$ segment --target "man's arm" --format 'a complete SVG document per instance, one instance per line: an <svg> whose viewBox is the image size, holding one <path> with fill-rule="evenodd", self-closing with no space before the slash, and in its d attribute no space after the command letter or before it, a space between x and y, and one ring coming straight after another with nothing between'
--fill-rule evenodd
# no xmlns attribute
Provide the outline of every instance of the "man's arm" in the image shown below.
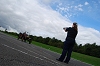
<svg viewBox="0 0 100 66"><path fill-rule="evenodd" d="M67 32L67 28L63 28L65 32Z"/></svg>

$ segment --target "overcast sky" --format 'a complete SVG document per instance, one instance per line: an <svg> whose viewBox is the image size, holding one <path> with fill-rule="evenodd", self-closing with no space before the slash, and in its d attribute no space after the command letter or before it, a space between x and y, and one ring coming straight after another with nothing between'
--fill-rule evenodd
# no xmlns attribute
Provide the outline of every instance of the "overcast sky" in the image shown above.
<svg viewBox="0 0 100 66"><path fill-rule="evenodd" d="M2 30L7 28L9 30L7 31L16 32L23 32L27 31L28 33L29 34L38 36L47 37L54 37L60 40L64 41L66 36L66 34L63 30L62 28L65 27L71 27L73 22L77 22L78 24L78 30L79 30L78 34L76 38L76 42L79 44L83 44L83 45L87 43L97 43L95 44L100 45L100 30L99 28L100 24L99 20L100 21L99 17L100 17L97 13L98 13L100 13L100 12L99 12L97 8L99 8L95 1L95 0L93 2L88 2L85 0L80 2L80 0L66 0L68 1L62 0L63 1L57 0L24 0L0 0L0 29L2 29ZM92 14L91 10L92 12L92 7L94 7L95 5L97 6L94 9ZM90 6L91 3L94 3L93 6ZM98 0L97 4L98 3L100 4L99 0ZM96 12L94 11L98 11L96 14ZM77 2L77 4L74 3ZM97 16L97 17L94 16L98 15ZM70 4L65 4L68 3ZM87 7L89 8L86 8Z"/></svg>

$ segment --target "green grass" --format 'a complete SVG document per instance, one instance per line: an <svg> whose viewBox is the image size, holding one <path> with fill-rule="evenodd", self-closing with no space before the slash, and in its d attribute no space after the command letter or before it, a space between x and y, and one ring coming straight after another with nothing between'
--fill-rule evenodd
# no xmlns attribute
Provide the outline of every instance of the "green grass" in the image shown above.
<svg viewBox="0 0 100 66"><path fill-rule="evenodd" d="M96 66L100 66L100 58L98 58L86 55L74 52L72 52L72 58L79 60L83 62L85 62L92 65ZM44 48L50 50L61 54L62 50L62 49L55 47L44 44L37 42L34 41L31 43Z"/></svg>
<svg viewBox="0 0 100 66"><path fill-rule="evenodd" d="M95 66L100 66L100 58L98 58L86 55L74 52L72 54L72 58L74 58L83 62L85 62L91 64Z"/></svg>
<svg viewBox="0 0 100 66"><path fill-rule="evenodd" d="M55 47L44 44L38 42L32 41L32 44L36 45L41 47L55 52L60 53L62 52L62 49L60 48Z"/></svg>

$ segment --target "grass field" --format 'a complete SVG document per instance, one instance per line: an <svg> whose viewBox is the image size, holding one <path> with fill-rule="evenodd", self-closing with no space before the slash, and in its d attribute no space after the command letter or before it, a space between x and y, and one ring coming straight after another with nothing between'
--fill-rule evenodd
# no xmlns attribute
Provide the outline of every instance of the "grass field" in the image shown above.
<svg viewBox="0 0 100 66"><path fill-rule="evenodd" d="M72 58L79 60L83 62L85 62L94 66L100 66L100 58L98 58L86 55L74 52L72 54ZM61 54L62 50L63 49L51 46L37 42L33 41L32 44L34 44L43 48L56 52Z"/></svg>

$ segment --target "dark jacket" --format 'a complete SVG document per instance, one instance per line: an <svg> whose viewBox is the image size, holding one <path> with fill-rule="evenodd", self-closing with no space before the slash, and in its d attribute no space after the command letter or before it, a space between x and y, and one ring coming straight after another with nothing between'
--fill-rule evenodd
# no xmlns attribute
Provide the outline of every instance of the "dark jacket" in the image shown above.
<svg viewBox="0 0 100 66"><path fill-rule="evenodd" d="M67 27L65 31L67 31L67 35L66 39L69 38L74 39L74 41L77 35L78 31L73 28L74 27L69 27L68 29Z"/></svg>

